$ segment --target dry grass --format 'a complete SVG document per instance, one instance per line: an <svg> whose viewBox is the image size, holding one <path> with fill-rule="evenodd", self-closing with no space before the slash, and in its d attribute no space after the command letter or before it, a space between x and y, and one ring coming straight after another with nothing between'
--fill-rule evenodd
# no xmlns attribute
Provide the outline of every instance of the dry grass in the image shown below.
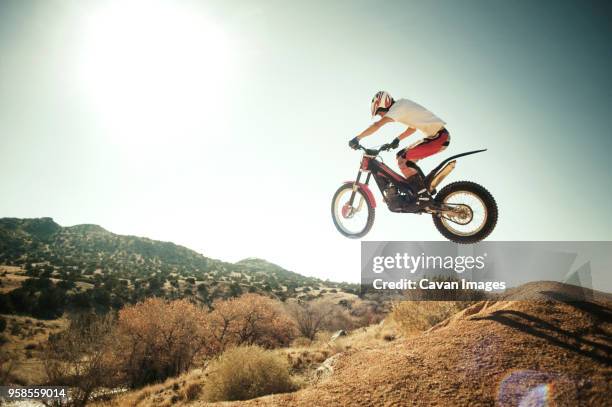
<svg viewBox="0 0 612 407"><path fill-rule="evenodd" d="M401 301L393 304L392 310L390 314L391 318L397 325L403 334L415 334L426 330L439 323L472 304L472 302L462 301Z"/></svg>
<svg viewBox="0 0 612 407"><path fill-rule="evenodd" d="M298 338L293 342L291 347L278 349L266 352L283 361L288 370L293 388L304 387L314 382L314 372L324 361L336 354L351 350L365 348L373 348L382 344L387 344L390 336L398 337L398 328L394 321L389 319L382 324L378 324L355 330L347 336L331 341L332 332L320 332L313 341L302 338ZM188 405L193 401L208 398L207 389L215 367L206 370L197 369L176 378L169 379L162 383L152 385L122 394L109 401L93 403L95 406L114 407L124 406L145 407L177 405ZM228 370L234 374L234 370Z"/></svg>
<svg viewBox="0 0 612 407"><path fill-rule="evenodd" d="M1 345L1 351L9 355L13 362L10 376L8 380L11 384L28 385L41 384L45 382L47 378L43 366L41 358L41 345L47 341L50 333L56 333L64 329L68 326L68 322L65 318L54 320L41 320L31 317L8 315L1 315L7 321L7 325L3 335L8 341Z"/></svg>
<svg viewBox="0 0 612 407"><path fill-rule="evenodd" d="M265 350L256 346L235 347L225 352L209 367L210 371L205 384L205 398L209 401L244 400L250 399L265 395L290 392L297 389L289 373L289 365L283 357L272 351Z"/></svg>
<svg viewBox="0 0 612 407"><path fill-rule="evenodd" d="M354 330L346 336L340 337L333 341L331 340L332 332L320 332L312 342L304 338L297 338L289 348L279 349L275 351L287 358L294 380L304 385L309 385L316 381L315 371L323 362L334 355L348 351L375 347L389 342L399 337L397 325L391 320L387 320L381 323Z"/></svg>
<svg viewBox="0 0 612 407"><path fill-rule="evenodd" d="M25 270L21 267L9 266L0 266L0 272L2 285L0 285L0 293L7 293L17 288L21 287L22 283L32 277L25 274ZM75 286L83 290L94 288L94 284L78 281ZM56 278L50 278L51 282L57 283L63 280Z"/></svg>
<svg viewBox="0 0 612 407"><path fill-rule="evenodd" d="M198 398L200 395L202 391L202 384L197 382L193 382L195 383L191 383L185 387L182 393L182 398L188 401L192 401Z"/></svg>
<svg viewBox="0 0 612 407"><path fill-rule="evenodd" d="M317 384L293 394L272 396L240 403L227 403L227 406L354 406L403 405L452 406L537 404L541 399L551 405L566 406L589 405L609 405L610 385L609 353L603 345L612 325L609 316L612 309L612 296L595 301L571 302L567 300L566 288L557 283L539 282L525 286L504 301L481 302L452 316L425 334L416 335L369 349L350 352L336 360L331 376ZM546 386L545 399L532 396ZM537 294L541 296L541 301L525 301ZM585 294L581 287L579 296Z"/></svg>
<svg viewBox="0 0 612 407"><path fill-rule="evenodd" d="M195 369L189 372L175 378L168 379L164 382L147 386L143 388L123 393L110 400L100 401L94 402L88 405L100 407L122 407L126 406L135 407L154 407L163 406L184 405L200 397L205 377L203 370L199 369Z"/></svg>

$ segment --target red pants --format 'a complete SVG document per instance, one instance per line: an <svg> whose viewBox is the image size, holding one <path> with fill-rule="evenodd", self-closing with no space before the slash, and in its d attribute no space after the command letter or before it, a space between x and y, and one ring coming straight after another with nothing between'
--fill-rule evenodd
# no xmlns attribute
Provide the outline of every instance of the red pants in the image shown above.
<svg viewBox="0 0 612 407"><path fill-rule="evenodd" d="M450 136L447 130L444 127L433 136L427 137L397 153L397 157L399 168L406 177L413 175L416 171L407 164L408 160L414 162L427 157L444 150L449 144L450 140Z"/></svg>

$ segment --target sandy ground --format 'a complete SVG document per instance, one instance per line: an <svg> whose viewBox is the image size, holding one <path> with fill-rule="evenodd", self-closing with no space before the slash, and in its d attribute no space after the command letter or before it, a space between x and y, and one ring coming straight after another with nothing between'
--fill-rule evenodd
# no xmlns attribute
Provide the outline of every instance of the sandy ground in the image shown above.
<svg viewBox="0 0 612 407"><path fill-rule="evenodd" d="M222 405L293 406L413 406L608 406L612 392L612 300L606 293L588 301L570 302L571 288L558 283L541 282L525 285L503 301L478 303L419 336L401 339L384 346L344 353L338 358L333 375L324 381L295 393L268 396L244 402L218 403ZM197 406L209 404L196 401Z"/></svg>

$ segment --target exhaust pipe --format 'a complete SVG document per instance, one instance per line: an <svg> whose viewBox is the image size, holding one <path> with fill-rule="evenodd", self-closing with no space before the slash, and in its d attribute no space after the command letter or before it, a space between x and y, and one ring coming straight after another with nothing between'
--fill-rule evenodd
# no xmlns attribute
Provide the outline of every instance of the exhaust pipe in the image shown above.
<svg viewBox="0 0 612 407"><path fill-rule="evenodd" d="M434 190L440 182L442 182L450 172L454 169L456 164L456 160L452 160L454 161L451 161L438 172L433 178L430 184L429 189L430 192Z"/></svg>

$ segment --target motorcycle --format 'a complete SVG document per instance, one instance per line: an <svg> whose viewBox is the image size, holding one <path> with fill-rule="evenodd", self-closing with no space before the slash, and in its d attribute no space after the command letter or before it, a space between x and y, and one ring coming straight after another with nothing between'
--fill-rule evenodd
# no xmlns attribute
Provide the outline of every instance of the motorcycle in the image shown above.
<svg viewBox="0 0 612 407"><path fill-rule="evenodd" d="M368 184L372 175L390 211L398 213L430 214L437 229L446 238L456 243L469 244L478 242L486 238L496 226L498 217L498 208L493 196L481 185L468 181L458 181L447 185L437 192L436 188L454 169L458 158L486 151L485 149L471 151L452 156L443 161L425 176L421 169L414 164L417 174L408 179L390 169L379 156L380 152L392 149L388 143L377 149L371 149L358 145L363 152L359 171L355 181L346 181L334 194L331 207L334 224L341 234L350 238L360 238L366 235L373 226L375 215L376 201ZM419 193L424 186L432 199L424 198ZM365 182L360 182L362 174L366 174ZM416 176L421 177L418 184L414 182Z"/></svg>

